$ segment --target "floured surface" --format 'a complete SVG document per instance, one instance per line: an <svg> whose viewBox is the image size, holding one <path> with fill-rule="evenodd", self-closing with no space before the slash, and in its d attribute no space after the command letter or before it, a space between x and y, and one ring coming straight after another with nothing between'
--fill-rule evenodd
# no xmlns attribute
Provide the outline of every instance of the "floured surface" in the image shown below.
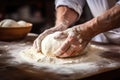
<svg viewBox="0 0 120 80"><path fill-rule="evenodd" d="M73 56L75 57L63 58L59 58L55 57L54 52L63 44L66 39L66 37L61 39L55 39L54 37L60 33L59 31L48 35L42 40L41 45L41 52L38 53L33 47L29 48L28 48L24 50L19 53L21 58L29 62L33 62L36 63L36 62L40 63L38 62L42 63L46 63L61 64L76 64L74 63L78 64L84 62L89 62L97 60L101 59L100 58L100 56L96 56L96 53L100 53L105 52L101 50L95 46L93 46L90 44L87 46L83 52L73 53L78 55L75 56L77 57ZM92 58L93 56L94 58L94 59Z"/></svg>
<svg viewBox="0 0 120 80"><path fill-rule="evenodd" d="M76 64L74 63L79 64L85 62L90 62L94 61L99 60L102 58L96 54L98 53L102 53L105 52L101 50L95 46L90 45L87 49L88 50L84 52L84 54L74 57L70 58L58 58L54 57L46 56L39 52L39 53L33 48L32 47L28 48L27 48L19 53L20 57L26 61L30 62L39 63L45 63L60 64Z"/></svg>
<svg viewBox="0 0 120 80"><path fill-rule="evenodd" d="M16 42L9 42L11 43L5 42L0 42L0 76L1 80L22 80L26 79L31 80L71 80L80 79L85 77L90 76L107 71L112 70L119 68L120 68L120 46L114 45L110 45L94 44L90 45L95 48L97 49L93 49L94 53L86 54L81 56L79 60L81 61L79 63L69 64L64 63L60 64L46 63L43 62L29 61L26 60L21 58L19 53L26 48L26 49L31 47L32 46L32 42L35 38L33 34L32 36L28 36L25 40ZM92 53L92 50L91 51Z"/></svg>

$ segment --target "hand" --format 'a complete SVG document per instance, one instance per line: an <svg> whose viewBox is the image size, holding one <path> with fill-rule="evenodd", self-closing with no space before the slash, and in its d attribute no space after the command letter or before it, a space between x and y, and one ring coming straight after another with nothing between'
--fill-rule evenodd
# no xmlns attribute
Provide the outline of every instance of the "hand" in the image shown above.
<svg viewBox="0 0 120 80"><path fill-rule="evenodd" d="M60 48L56 51L55 52L54 54L58 57L69 57L78 55L79 53L83 51L91 39L92 37L86 34L90 34L88 33L83 29L81 29L85 26L82 25L80 26L75 26L72 28L70 28L64 31L62 31L56 36L54 37L57 39L59 39L66 38L66 39Z"/></svg>
<svg viewBox="0 0 120 80"><path fill-rule="evenodd" d="M37 37L33 44L33 46L39 53L41 50L41 41L48 35L57 31L61 31L66 29L65 25L66 26L67 25L61 24L60 25L46 30L41 34Z"/></svg>

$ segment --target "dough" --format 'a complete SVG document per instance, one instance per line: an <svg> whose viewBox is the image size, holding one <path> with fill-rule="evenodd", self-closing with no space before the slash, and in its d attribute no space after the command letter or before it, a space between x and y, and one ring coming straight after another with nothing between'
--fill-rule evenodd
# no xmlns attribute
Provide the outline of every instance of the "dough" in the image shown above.
<svg viewBox="0 0 120 80"><path fill-rule="evenodd" d="M6 19L0 22L0 27L19 27L19 24L15 21L11 19Z"/></svg>
<svg viewBox="0 0 120 80"><path fill-rule="evenodd" d="M26 22L21 20L21 21L16 22L18 23L20 27L26 27L27 25L27 23Z"/></svg>
<svg viewBox="0 0 120 80"><path fill-rule="evenodd" d="M26 27L27 26L27 22L26 22L22 20L21 20L17 22L15 20L9 19L4 19L6 20L2 20L0 23L0 27Z"/></svg>
<svg viewBox="0 0 120 80"><path fill-rule="evenodd" d="M56 32L54 33L49 35L44 38L41 44L41 49L43 54L47 56L54 57L56 55L53 54L63 43L66 39L67 38L61 39L63 40L59 39L61 40L55 39L54 40L55 35L56 35L60 32ZM81 53L80 52L80 54L81 54Z"/></svg>
<svg viewBox="0 0 120 80"><path fill-rule="evenodd" d="M65 39L60 40L54 39L54 36L58 34L60 32L56 32L47 36L42 40L41 47L42 52L44 55L54 57L54 53L53 55L54 51L56 51L58 49L65 40Z"/></svg>

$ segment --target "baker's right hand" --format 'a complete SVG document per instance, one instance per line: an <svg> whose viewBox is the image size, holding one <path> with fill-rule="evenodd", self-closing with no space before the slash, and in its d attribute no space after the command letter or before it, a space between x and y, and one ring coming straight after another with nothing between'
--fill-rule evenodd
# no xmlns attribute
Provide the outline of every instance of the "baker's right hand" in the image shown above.
<svg viewBox="0 0 120 80"><path fill-rule="evenodd" d="M41 50L41 43L44 38L48 35L53 33L57 31L61 31L66 29L67 27L64 26L66 25L61 24L58 26L56 26L52 28L46 30L38 36L35 40L33 44L33 46L39 53Z"/></svg>

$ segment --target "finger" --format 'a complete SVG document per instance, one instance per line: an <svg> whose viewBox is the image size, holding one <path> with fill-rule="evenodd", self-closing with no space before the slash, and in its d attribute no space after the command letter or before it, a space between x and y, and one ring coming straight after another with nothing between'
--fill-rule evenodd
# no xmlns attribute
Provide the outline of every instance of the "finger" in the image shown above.
<svg viewBox="0 0 120 80"><path fill-rule="evenodd" d="M73 40L74 42L74 38L73 35L69 35L68 37L58 50L54 53L56 56L60 56L61 55L67 51L67 48L68 50L71 44Z"/></svg>
<svg viewBox="0 0 120 80"><path fill-rule="evenodd" d="M42 41L38 40L36 42L37 49L36 47L38 53L39 52L41 51L41 42Z"/></svg>
<svg viewBox="0 0 120 80"><path fill-rule="evenodd" d="M58 57L71 57L71 53L72 55L74 53L76 49L75 50L76 46L72 45L71 45L69 49L63 54L60 56Z"/></svg>
<svg viewBox="0 0 120 80"><path fill-rule="evenodd" d="M77 56L81 53L82 49L83 48L78 48L80 49L76 49L73 53L73 54L70 55L72 56Z"/></svg>
<svg viewBox="0 0 120 80"><path fill-rule="evenodd" d="M46 31L44 32L38 36L38 37L34 42L33 46L39 53L41 50L40 51L41 47L41 41L46 37L47 33Z"/></svg>
<svg viewBox="0 0 120 80"><path fill-rule="evenodd" d="M35 48L37 48L36 43L36 39L33 43L33 48L37 49Z"/></svg>
<svg viewBox="0 0 120 80"><path fill-rule="evenodd" d="M73 56L77 56L82 53L85 48L87 43L81 43L83 44L78 43L79 45L80 46L76 46L74 52L70 55ZM76 44L75 42L74 45Z"/></svg>
<svg viewBox="0 0 120 80"><path fill-rule="evenodd" d="M40 47L38 47L37 42L38 41L34 41L33 46L34 49L38 51L36 52L40 52Z"/></svg>
<svg viewBox="0 0 120 80"><path fill-rule="evenodd" d="M67 51L67 49L69 49L71 43L70 42L67 38L64 43L61 45L59 49L54 52L55 55L59 57L61 55Z"/></svg>
<svg viewBox="0 0 120 80"><path fill-rule="evenodd" d="M72 45L73 50L70 55L72 57L78 55L79 50L80 50L78 46L76 45Z"/></svg>
<svg viewBox="0 0 120 80"><path fill-rule="evenodd" d="M41 42L38 37L34 42L33 44L33 48L37 50L37 52L40 52L41 46L40 47L41 43L39 42Z"/></svg>

